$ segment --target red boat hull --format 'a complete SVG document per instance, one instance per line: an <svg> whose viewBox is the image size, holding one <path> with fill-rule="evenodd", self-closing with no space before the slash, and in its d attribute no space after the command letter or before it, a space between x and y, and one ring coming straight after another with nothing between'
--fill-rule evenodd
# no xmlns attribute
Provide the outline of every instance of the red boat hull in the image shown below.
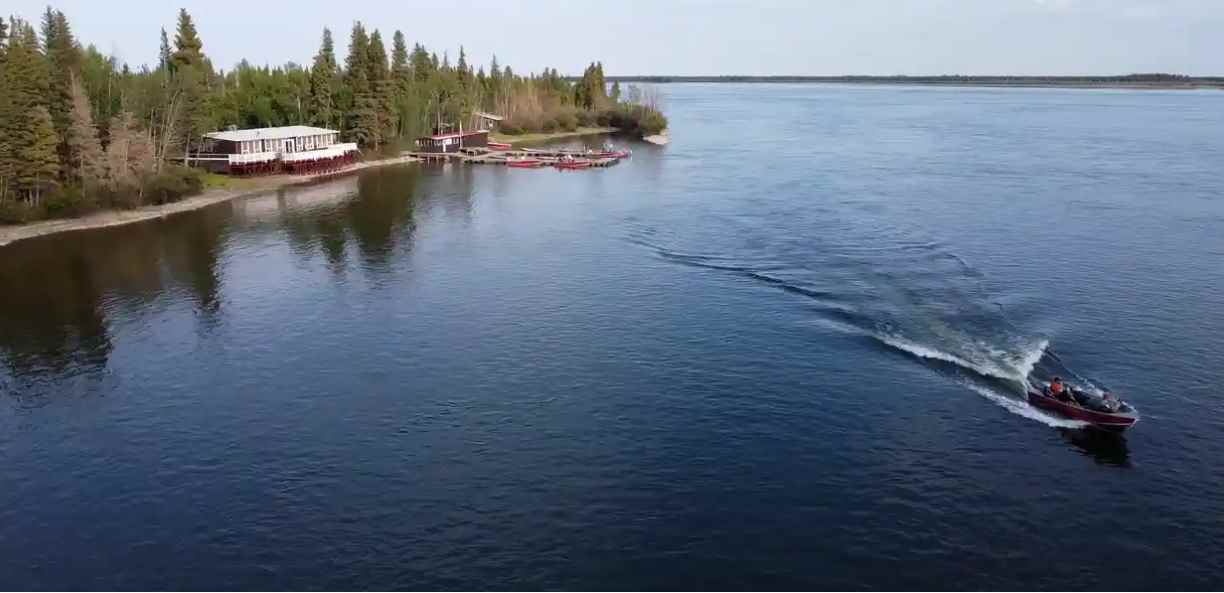
<svg viewBox="0 0 1224 593"><path fill-rule="evenodd" d="M491 142L487 142L487 147L492 149L501 150L507 150L513 147L512 145L507 143Z"/></svg>
<svg viewBox="0 0 1224 593"><path fill-rule="evenodd" d="M518 161L507 161L506 165L509 167L518 168L538 168L544 165L543 161L535 160L520 160Z"/></svg>
<svg viewBox="0 0 1224 593"><path fill-rule="evenodd" d="M593 165L589 162L579 161L577 162L559 162L555 164L556 167L562 169L583 169L591 167Z"/></svg>
<svg viewBox="0 0 1224 593"><path fill-rule="evenodd" d="M1110 413L1088 409L1078 405L1062 401L1035 391L1028 391L1028 400L1031 405L1042 409L1051 411L1068 418L1085 422L1097 427L1117 431L1122 431L1134 425L1138 419L1137 415L1132 412Z"/></svg>

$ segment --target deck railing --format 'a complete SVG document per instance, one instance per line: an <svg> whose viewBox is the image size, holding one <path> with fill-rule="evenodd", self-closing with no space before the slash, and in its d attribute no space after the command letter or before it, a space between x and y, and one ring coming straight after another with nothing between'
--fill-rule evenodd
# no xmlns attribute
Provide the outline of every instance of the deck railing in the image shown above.
<svg viewBox="0 0 1224 593"><path fill-rule="evenodd" d="M351 152L357 152L357 143L338 143L321 149L317 149L288 153L290 152L281 153L281 160L287 163L291 163L336 158L341 157Z"/></svg>
<svg viewBox="0 0 1224 593"><path fill-rule="evenodd" d="M245 165L269 162L274 161L278 159L279 153L274 151L242 154L232 154L228 155L228 161L230 165Z"/></svg>

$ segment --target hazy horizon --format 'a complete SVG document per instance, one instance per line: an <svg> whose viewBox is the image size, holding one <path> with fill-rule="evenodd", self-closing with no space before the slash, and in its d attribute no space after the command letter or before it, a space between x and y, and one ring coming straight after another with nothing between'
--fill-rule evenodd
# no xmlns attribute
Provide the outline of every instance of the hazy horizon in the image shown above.
<svg viewBox="0 0 1224 593"><path fill-rule="evenodd" d="M485 66L493 55L519 72L536 72L552 66L564 74L578 74L589 61L601 60L608 75L645 76L1029 75L1040 76L1095 75L1165 72L1199 76L1224 76L1224 4L1205 0L1003 0L985 3L968 0L869 0L859 3L780 1L756 3L728 0L677 0L660 4L640 0L578 6L558 0L457 1L449 4L387 5L357 1L341 10L320 0L304 0L288 15L280 5L245 4L231 0L169 4L133 0L117 7L74 0L51 4L66 14L79 40L136 67L156 62L159 29L165 27L172 38L179 5L192 13L208 56L217 68L230 69L243 58L256 65L309 64L319 45L323 27L332 28L339 56L345 55L352 21L381 30L388 44L393 30L401 29L408 40L455 60L462 44L470 63ZM15 0L6 12L37 23L47 4L42 1Z"/></svg>

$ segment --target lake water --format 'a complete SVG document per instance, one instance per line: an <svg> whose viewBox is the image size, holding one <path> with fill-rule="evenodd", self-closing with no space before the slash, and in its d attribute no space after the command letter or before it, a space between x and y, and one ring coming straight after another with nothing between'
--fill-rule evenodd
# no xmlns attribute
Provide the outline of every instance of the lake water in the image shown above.
<svg viewBox="0 0 1224 593"><path fill-rule="evenodd" d="M610 169L578 172L408 165L222 205L158 222L23 241L0 251L0 588L982 588L1095 589L1218 588L1224 580L1224 397L1224 93L973 89L797 85L674 85L662 87L675 141L666 149L637 144L632 159ZM1030 373L1063 372L1112 389L1136 405L1144 419L1123 438L1104 436L1028 408L1019 383Z"/></svg>

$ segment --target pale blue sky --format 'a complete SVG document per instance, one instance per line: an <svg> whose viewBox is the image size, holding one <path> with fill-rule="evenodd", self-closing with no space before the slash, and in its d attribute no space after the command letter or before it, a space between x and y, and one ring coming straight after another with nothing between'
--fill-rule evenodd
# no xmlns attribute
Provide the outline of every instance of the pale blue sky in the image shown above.
<svg viewBox="0 0 1224 593"><path fill-rule="evenodd" d="M218 67L228 68L244 56L255 63L309 62L317 49L323 25L331 27L342 55L353 19L382 30L389 43L391 31L402 28L408 39L454 57L461 43L476 63L485 63L493 53L520 71L556 67L564 73L579 73L588 60L601 59L608 74L997 74L1112 74L1159 71L1224 76L1224 0L683 0L450 0L432 1L298 0L290 3L226 0L163 2L151 0L59 0L52 5L66 13L80 39L135 65L155 61L160 26L172 32L178 7L185 6L195 18L207 53ZM7 0L2 10L35 20L47 4L42 0Z"/></svg>

